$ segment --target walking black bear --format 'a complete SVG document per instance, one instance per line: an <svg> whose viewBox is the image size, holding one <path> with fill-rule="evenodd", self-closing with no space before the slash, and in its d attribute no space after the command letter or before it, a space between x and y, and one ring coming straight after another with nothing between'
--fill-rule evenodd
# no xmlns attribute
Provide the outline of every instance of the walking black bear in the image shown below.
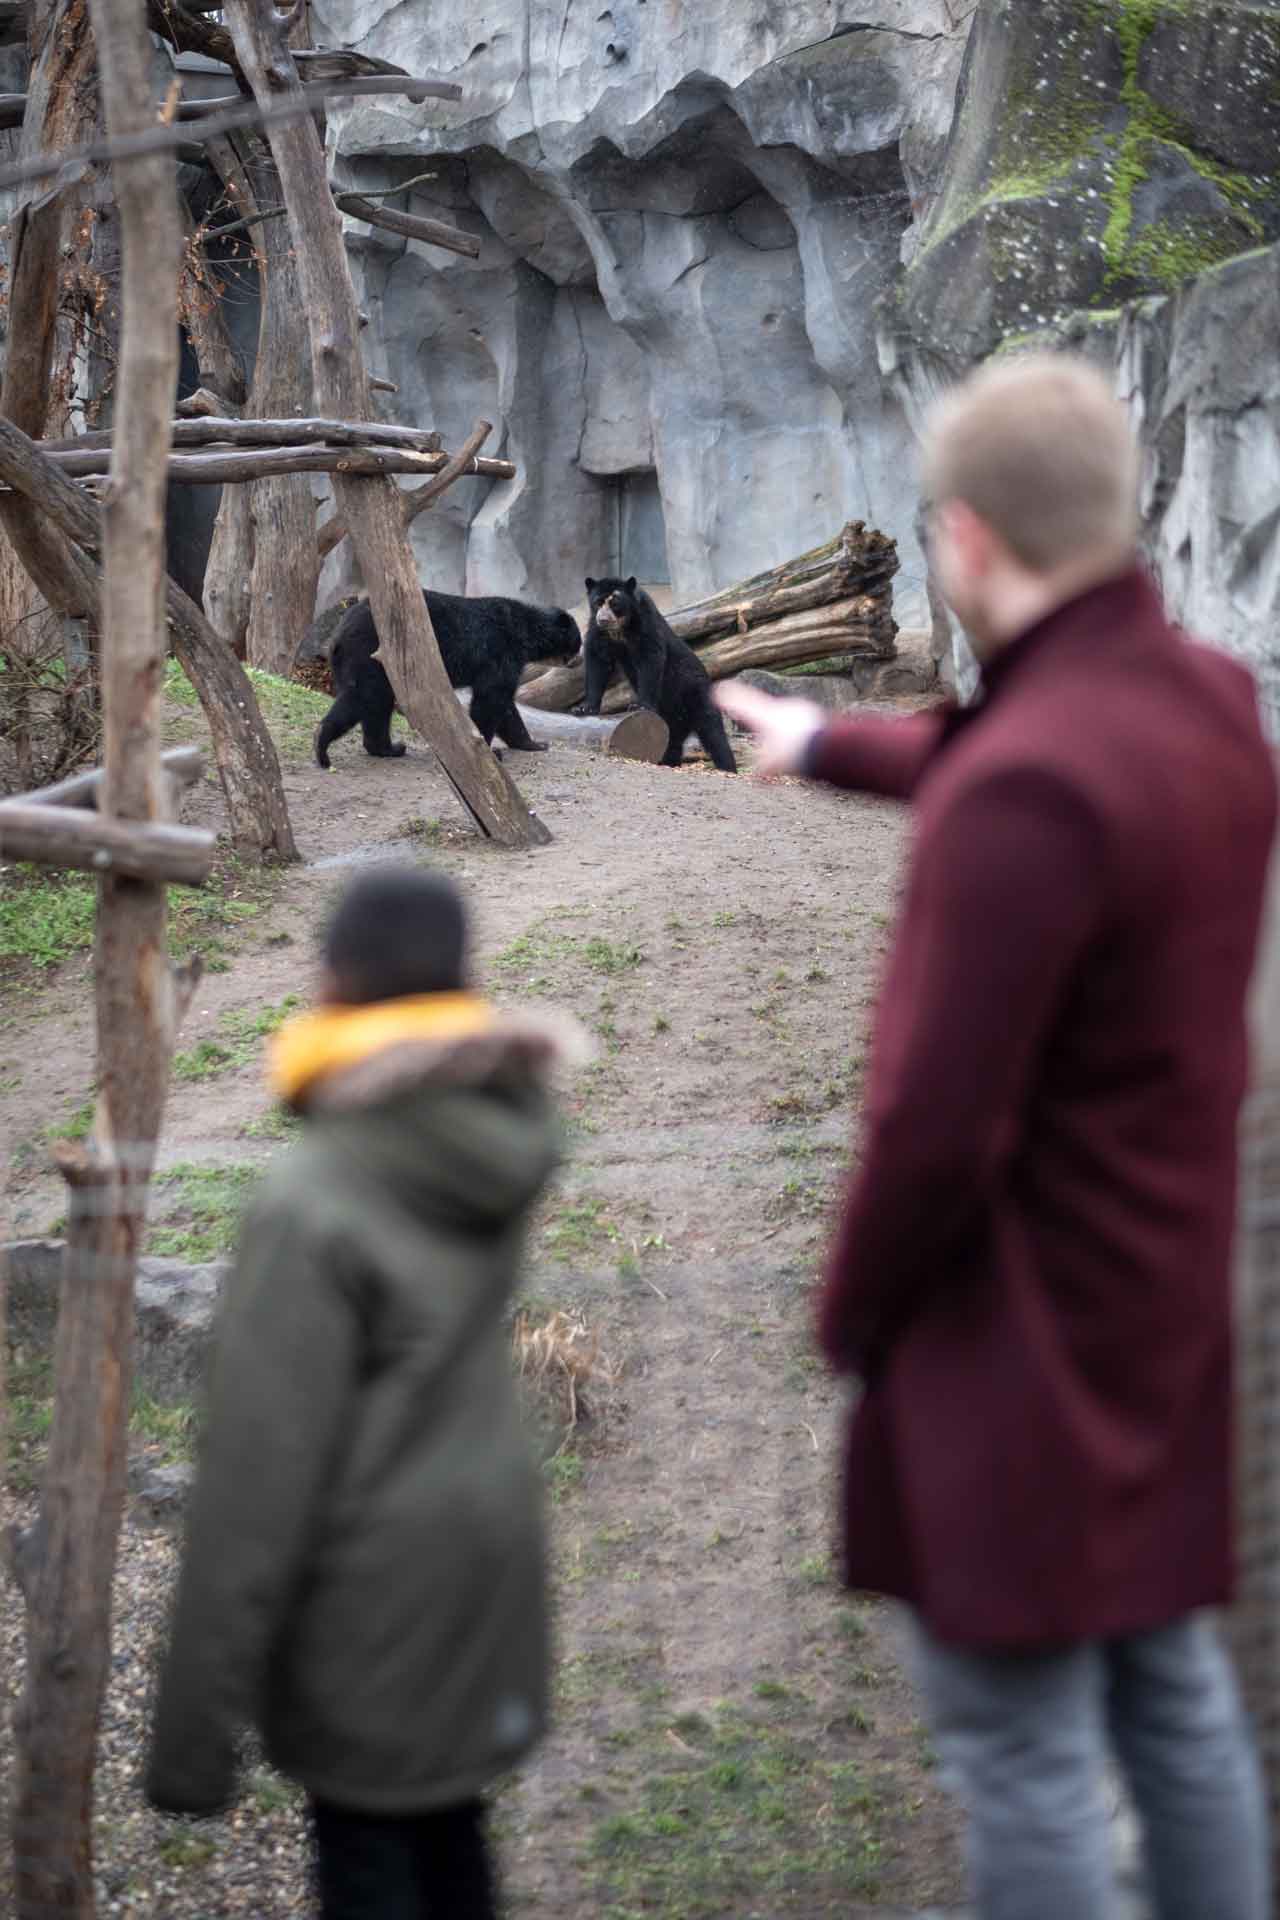
<svg viewBox="0 0 1280 1920"><path fill-rule="evenodd" d="M574 660L581 646L578 628L567 611L535 607L500 597L471 598L424 590L424 597L452 686L471 688L470 717L487 745L498 735L509 747L528 752L544 750L529 735L514 701L523 667L536 660ZM403 755L404 746L392 742L389 729L396 702L389 678L377 656L378 637L368 601L360 601L345 614L332 643L330 662L336 697L316 734L315 755L320 768L330 768L328 748L359 725L366 752L377 758Z"/></svg>
<svg viewBox="0 0 1280 1920"><path fill-rule="evenodd" d="M667 725L669 740L661 765L680 766L688 734L695 733L717 768L727 772L738 771L721 714L711 700L711 681L696 652L674 634L649 596L638 588L635 578L585 579L592 616L584 644L585 688L583 712L597 714L613 671L620 666L641 705L656 711Z"/></svg>

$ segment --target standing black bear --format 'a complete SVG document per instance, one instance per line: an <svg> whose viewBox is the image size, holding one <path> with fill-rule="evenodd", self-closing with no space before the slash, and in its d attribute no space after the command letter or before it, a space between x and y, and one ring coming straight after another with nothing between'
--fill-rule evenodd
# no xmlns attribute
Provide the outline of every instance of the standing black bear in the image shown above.
<svg viewBox="0 0 1280 1920"><path fill-rule="evenodd" d="M737 767L721 715L711 699L711 681L696 652L674 634L648 594L638 589L636 578L595 580L589 577L585 581L592 616L583 648L585 671L584 712L598 715L605 690L615 668L621 667L640 704L658 713L668 727L669 741L661 765L680 766L687 736L694 732L718 769L736 773Z"/></svg>
<svg viewBox="0 0 1280 1920"><path fill-rule="evenodd" d="M528 752L546 750L531 739L515 705L516 690L525 665L536 660L574 660L582 642L573 618L561 609L544 609L500 597L471 598L424 590L424 596L451 685L471 688L470 717L487 745L497 733L509 747ZM377 758L403 755L405 748L391 741L390 725L396 702L391 683L377 655L378 637L368 601L360 601L345 614L332 643L330 663L336 698L317 733L314 751L320 768L329 769L329 745L360 725L366 751Z"/></svg>

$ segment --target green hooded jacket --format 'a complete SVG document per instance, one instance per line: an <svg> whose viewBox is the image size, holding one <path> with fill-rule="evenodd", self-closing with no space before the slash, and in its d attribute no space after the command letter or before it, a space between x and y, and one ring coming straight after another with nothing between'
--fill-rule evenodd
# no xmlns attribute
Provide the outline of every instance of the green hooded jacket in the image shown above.
<svg viewBox="0 0 1280 1920"><path fill-rule="evenodd" d="M238 1258L219 1310L204 1436L167 1659L162 1670L146 1788L153 1803L171 1812L215 1812L234 1797L236 1734L246 1721L260 1728L271 1761L318 1799L357 1811L406 1814L469 1799L530 1749L545 1726L548 1668L542 1482L520 1414L507 1322L529 1213L558 1161L559 1131L542 1075L552 1058L575 1046L574 1030L491 1014L483 1031L430 1031L343 1064L307 1092L303 1142L269 1170L244 1226Z"/></svg>

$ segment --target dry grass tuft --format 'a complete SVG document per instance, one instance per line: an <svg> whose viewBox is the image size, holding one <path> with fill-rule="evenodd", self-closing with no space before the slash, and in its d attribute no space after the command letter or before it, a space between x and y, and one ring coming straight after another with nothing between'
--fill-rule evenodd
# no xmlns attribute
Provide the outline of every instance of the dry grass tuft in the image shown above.
<svg viewBox="0 0 1280 1920"><path fill-rule="evenodd" d="M602 1351L598 1330L590 1330L582 1316L558 1309L536 1325L524 1309L517 1314L513 1329L513 1351L520 1378L551 1402L564 1429L561 1447L566 1444L581 1420L590 1417L583 1388L608 1387L617 1379L617 1369Z"/></svg>

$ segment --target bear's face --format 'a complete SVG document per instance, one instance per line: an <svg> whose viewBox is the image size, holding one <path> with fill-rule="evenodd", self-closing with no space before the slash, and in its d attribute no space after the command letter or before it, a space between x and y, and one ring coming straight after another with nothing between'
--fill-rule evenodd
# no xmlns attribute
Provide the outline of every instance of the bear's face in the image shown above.
<svg viewBox="0 0 1280 1920"><path fill-rule="evenodd" d="M625 630L639 612L636 576L624 580L615 576L598 580L588 577L585 582L592 617L598 627L605 630Z"/></svg>

